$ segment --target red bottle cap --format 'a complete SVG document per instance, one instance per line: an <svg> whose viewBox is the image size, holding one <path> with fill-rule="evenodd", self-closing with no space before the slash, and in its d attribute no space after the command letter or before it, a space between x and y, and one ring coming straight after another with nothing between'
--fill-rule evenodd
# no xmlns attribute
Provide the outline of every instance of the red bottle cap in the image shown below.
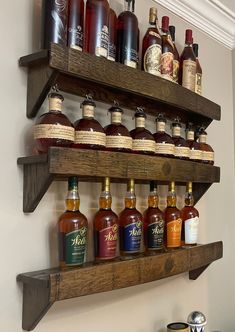
<svg viewBox="0 0 235 332"><path fill-rule="evenodd" d="M169 17L167 16L163 16L162 19L162 31L164 32L168 32L169 28Z"/></svg>
<svg viewBox="0 0 235 332"><path fill-rule="evenodd" d="M192 30L191 29L187 29L185 35L185 43L188 44L192 44L193 43Z"/></svg>

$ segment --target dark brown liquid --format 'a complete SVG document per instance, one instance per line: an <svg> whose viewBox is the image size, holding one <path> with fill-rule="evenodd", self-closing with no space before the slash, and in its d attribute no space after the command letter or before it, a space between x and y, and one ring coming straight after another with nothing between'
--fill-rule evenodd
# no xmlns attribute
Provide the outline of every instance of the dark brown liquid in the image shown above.
<svg viewBox="0 0 235 332"><path fill-rule="evenodd" d="M155 142L154 138L150 131L146 129L143 127L138 127L134 129L130 132L131 137L133 138L133 142L136 139L141 140L145 141L143 140L150 140ZM146 151L143 145L143 148L138 150L133 151L134 153L147 154L153 155L156 153L151 151Z"/></svg>
<svg viewBox="0 0 235 332"><path fill-rule="evenodd" d="M183 64L184 60L191 60L195 62L196 62L196 58L192 48L191 46L185 46L185 47L181 55L180 59L180 63L179 80L179 84L183 85L182 84L183 76Z"/></svg>
<svg viewBox="0 0 235 332"><path fill-rule="evenodd" d="M69 0L69 8L68 13L69 17L68 28L68 46L71 47L71 46L79 49L82 50L83 48L84 18L84 0Z"/></svg>
<svg viewBox="0 0 235 332"><path fill-rule="evenodd" d="M127 137L131 138L131 136L128 130L125 126L120 123L113 123L105 127L105 129L106 137L110 136L114 136ZM109 147L105 148L109 151L126 152L131 152L132 150L128 148L121 147L113 148L107 148Z"/></svg>
<svg viewBox="0 0 235 332"><path fill-rule="evenodd" d="M162 40L161 41L160 33L157 28L158 27L152 26L150 27L149 27L143 39L142 54L142 70L148 71L147 68L148 67L146 63L147 59L146 59L146 53L150 46L151 47L153 45L160 45L159 50L161 50ZM161 73L160 66L160 57L159 55L159 61L156 64L156 60L158 60L154 57L152 57L152 58L152 62L155 62L154 66L156 71L157 72ZM161 51L159 52L161 55ZM149 59L147 60L151 60L151 59Z"/></svg>

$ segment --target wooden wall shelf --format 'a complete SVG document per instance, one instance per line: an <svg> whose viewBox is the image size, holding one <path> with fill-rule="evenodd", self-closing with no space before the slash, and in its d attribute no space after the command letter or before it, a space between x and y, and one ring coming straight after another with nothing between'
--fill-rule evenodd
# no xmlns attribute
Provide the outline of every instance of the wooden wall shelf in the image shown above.
<svg viewBox="0 0 235 332"><path fill-rule="evenodd" d="M160 111L164 111L167 117L171 119L178 115L184 123L190 121L200 125L203 123L207 126L213 120L220 120L221 114L220 106L207 99L176 84L136 69L130 68L121 64L112 62L92 55L68 48L64 48L59 45L51 44L50 51L44 50L40 52L30 55L21 58L19 62L21 66L28 66L28 72L27 115L30 118L35 116L46 97L51 87L57 83L62 91L80 96L84 96L88 93L92 94L95 100L105 102L112 104L114 100L118 100L121 106L134 109L138 106L144 106L147 113L154 115Z"/></svg>
<svg viewBox="0 0 235 332"><path fill-rule="evenodd" d="M223 246L222 242L216 242L210 244L197 246L164 253L152 256L145 256L131 260L125 261L118 260L113 262L98 264L87 264L81 268L70 269L62 271L58 269L52 269L35 272L21 274L17 276L17 280L23 283L23 329L29 331L33 330L40 320L46 313L54 302L66 299L124 288L150 282L186 272L189 272L189 278L193 280L197 279L204 270L214 261L223 257Z"/></svg>

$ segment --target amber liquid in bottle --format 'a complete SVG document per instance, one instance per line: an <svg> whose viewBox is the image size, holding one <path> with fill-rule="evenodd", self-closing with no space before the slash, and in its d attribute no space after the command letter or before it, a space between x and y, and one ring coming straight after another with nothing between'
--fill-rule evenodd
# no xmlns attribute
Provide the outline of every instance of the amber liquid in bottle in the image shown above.
<svg viewBox="0 0 235 332"><path fill-rule="evenodd" d="M108 54L109 33L108 29L109 21L109 13L110 9L109 4L107 0L87 0L86 5L85 31L85 50L86 52L107 58Z"/></svg>
<svg viewBox="0 0 235 332"><path fill-rule="evenodd" d="M202 162L202 152L200 148L200 144L199 143L195 141L195 132L192 123L189 123L186 132L186 138L187 136L186 142L188 146L190 149L190 160L193 161L198 162Z"/></svg>
<svg viewBox="0 0 235 332"><path fill-rule="evenodd" d="M117 17L115 11L111 8L110 7L109 18L109 35L108 54L108 60L115 61L116 61L116 57L117 33Z"/></svg>
<svg viewBox="0 0 235 332"><path fill-rule="evenodd" d="M70 47L81 51L83 50L84 28L84 0L69 0L69 6L68 13L69 17L68 22L68 47Z"/></svg>
<svg viewBox="0 0 235 332"><path fill-rule="evenodd" d="M214 151L210 145L206 143L207 139L207 134L204 128L200 128L199 133L199 145L202 152L202 162L206 164L214 165Z"/></svg>
<svg viewBox="0 0 235 332"><path fill-rule="evenodd" d="M186 141L182 136L181 138L181 125L179 121L179 119L175 119L175 122L172 123L172 138L175 145L175 157L179 159L188 160L189 160L190 156L190 149Z"/></svg>
<svg viewBox="0 0 235 332"><path fill-rule="evenodd" d="M173 141L170 135L166 133L165 129L166 123L166 118L161 114L159 114L156 119L156 124L157 130L155 134L153 135L156 143L156 154L160 156L169 157L174 157L174 152L175 146Z"/></svg>
<svg viewBox="0 0 235 332"><path fill-rule="evenodd" d="M173 80L173 70L174 50L174 46L171 37L169 33L169 17L163 15L162 20L162 46L161 67L161 75L162 77L171 81Z"/></svg>
<svg viewBox="0 0 235 332"><path fill-rule="evenodd" d="M175 26L169 26L169 30L172 40L174 48L174 52L173 67L173 81L176 83L178 83L179 79L179 70L180 64L179 60L180 60L179 54L175 44Z"/></svg>
<svg viewBox="0 0 235 332"><path fill-rule="evenodd" d="M96 261L111 260L117 257L117 253L118 233L119 227L118 216L112 211L111 207L112 203L112 199L110 191L110 178L105 178L103 182L102 189L99 202L100 208L96 214L94 218L94 233L95 253L95 257Z"/></svg>
<svg viewBox="0 0 235 332"><path fill-rule="evenodd" d="M185 198L185 207L181 210L182 222L183 220L182 229L182 245L189 246L196 245L198 241L198 234L199 218L199 214L198 210L194 207L194 201L192 189L192 182L188 182L187 184Z"/></svg>
<svg viewBox="0 0 235 332"><path fill-rule="evenodd" d="M66 204L67 210L60 217L58 222L59 234L59 247L60 265L62 268L67 267L71 267L81 265L85 262L87 242L88 226L88 222L86 217L79 211L80 201L78 191L78 182L76 177L71 177L68 181L68 195L66 200Z"/></svg>
<svg viewBox="0 0 235 332"><path fill-rule="evenodd" d="M196 77L195 88L195 92L200 95L202 94L202 70L198 57L198 44L193 44L193 50L196 57Z"/></svg>

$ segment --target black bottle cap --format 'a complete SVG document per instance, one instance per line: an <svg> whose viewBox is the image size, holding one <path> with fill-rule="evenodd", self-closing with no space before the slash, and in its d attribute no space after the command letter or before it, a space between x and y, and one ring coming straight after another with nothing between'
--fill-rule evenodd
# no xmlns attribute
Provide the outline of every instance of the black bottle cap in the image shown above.
<svg viewBox="0 0 235 332"><path fill-rule="evenodd" d="M203 125L199 127L198 130L198 135L207 135L207 133L205 129L205 125L204 127Z"/></svg>
<svg viewBox="0 0 235 332"><path fill-rule="evenodd" d="M167 325L168 332L169 331L188 331L188 329L189 325L185 323L181 322L175 322L177 323L172 323Z"/></svg>
<svg viewBox="0 0 235 332"><path fill-rule="evenodd" d="M193 50L196 57L198 57L198 53L199 45L195 43L193 45Z"/></svg>
<svg viewBox="0 0 235 332"><path fill-rule="evenodd" d="M158 122L162 122L166 123L167 121L165 115L163 113L159 113L156 118L155 121Z"/></svg>
<svg viewBox="0 0 235 332"><path fill-rule="evenodd" d="M171 25L169 26L169 30L173 43L175 40L175 26Z"/></svg>
<svg viewBox="0 0 235 332"><path fill-rule="evenodd" d="M141 117L146 118L146 115L143 108L141 107L137 107L137 109L135 113L135 118Z"/></svg>
<svg viewBox="0 0 235 332"><path fill-rule="evenodd" d="M157 189L157 181L150 181L150 192L156 191Z"/></svg>
<svg viewBox="0 0 235 332"><path fill-rule="evenodd" d="M195 128L193 123L191 122L190 121L187 125L186 130L191 131L195 131Z"/></svg>
<svg viewBox="0 0 235 332"><path fill-rule="evenodd" d="M123 110L119 107L119 103L115 101L114 101L113 105L107 110L110 112L118 112L123 113Z"/></svg>
<svg viewBox="0 0 235 332"><path fill-rule="evenodd" d="M180 118L178 117L177 117L173 120L172 125L172 127L178 127L182 128L182 126L180 122Z"/></svg>
<svg viewBox="0 0 235 332"><path fill-rule="evenodd" d="M63 103L64 99L64 98L60 93L56 92L51 92L50 94L49 92L48 98L50 99L51 98L55 98L60 99Z"/></svg>
<svg viewBox="0 0 235 332"><path fill-rule="evenodd" d="M96 107L96 105L91 95L86 95L86 99L84 99L84 100L81 104L81 108L84 106L89 105L95 107Z"/></svg>

